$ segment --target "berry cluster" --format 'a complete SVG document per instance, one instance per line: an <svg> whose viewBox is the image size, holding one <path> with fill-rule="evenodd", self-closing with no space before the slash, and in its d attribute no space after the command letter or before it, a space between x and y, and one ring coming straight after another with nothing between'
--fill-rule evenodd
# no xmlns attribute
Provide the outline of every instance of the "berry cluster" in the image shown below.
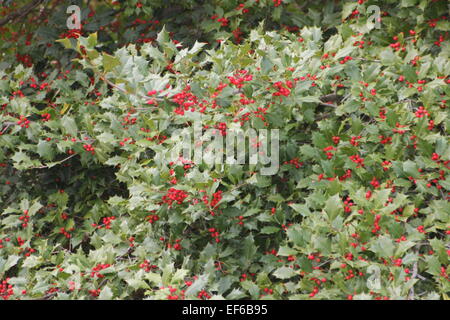
<svg viewBox="0 0 450 320"><path fill-rule="evenodd" d="M329 151L333 151L337 150L336 148L332 146L328 146L328 147L323 148L323 150L325 153L327 157L327 159L330 159L335 155Z"/></svg>
<svg viewBox="0 0 450 320"><path fill-rule="evenodd" d="M6 278L5 280L1 281L0 282L0 297L5 300L7 300L14 294L14 290L12 285L8 283L10 279L11 278Z"/></svg>
<svg viewBox="0 0 450 320"><path fill-rule="evenodd" d="M92 224L93 227L97 227L97 229L100 229L104 227L106 229L110 229L112 221L116 219L116 217L112 216L110 217L104 217L102 220L103 225Z"/></svg>
<svg viewBox="0 0 450 320"><path fill-rule="evenodd" d="M419 107L415 113L415 114L417 118L421 118L425 116L429 116L429 114L427 110L422 106L419 106Z"/></svg>
<svg viewBox="0 0 450 320"><path fill-rule="evenodd" d="M358 164L357 168L364 167L364 159L362 158L358 155L353 155L349 157L354 163Z"/></svg>
<svg viewBox="0 0 450 320"><path fill-rule="evenodd" d="M22 222L21 226L24 228L27 227L29 219L30 218L28 214L29 213L28 210L24 210L23 213L23 215L19 217L19 220L23 221Z"/></svg>
<svg viewBox="0 0 450 320"><path fill-rule="evenodd" d="M95 154L95 150L93 146L90 144L87 144L83 145L83 147L86 151L91 153L93 155Z"/></svg>
<svg viewBox="0 0 450 320"><path fill-rule="evenodd" d="M25 117L24 116L20 116L20 118L17 122L17 124L21 126L23 128L29 128L30 121Z"/></svg>
<svg viewBox="0 0 450 320"><path fill-rule="evenodd" d="M244 82L247 82L253 80L253 77L250 73L249 75L247 70L240 70L236 72L234 76L228 76L227 78L229 79L230 83L234 85L237 88L242 88L244 84Z"/></svg>
<svg viewBox="0 0 450 320"><path fill-rule="evenodd" d="M159 220L159 216L157 215L148 215L146 218L149 223L152 224Z"/></svg>
<svg viewBox="0 0 450 320"><path fill-rule="evenodd" d="M210 233L211 237L213 237L214 238L216 243L219 243L220 242L219 235L219 231L218 233L217 229L213 228L209 228L208 230Z"/></svg>
<svg viewBox="0 0 450 320"><path fill-rule="evenodd" d="M299 158L295 158L284 162L284 164L290 164L294 166L298 169L299 168L304 164L303 162L299 162Z"/></svg>
<svg viewBox="0 0 450 320"><path fill-rule="evenodd" d="M178 204L182 204L184 200L188 197L188 195L185 191L176 189L174 188L170 188L167 193L167 194L162 197L162 200L163 202L168 204L170 208L172 206L173 202L176 202Z"/></svg>
<svg viewBox="0 0 450 320"><path fill-rule="evenodd" d="M222 191L220 190L212 194L213 198L211 201L210 206L210 207L214 209L218 204L221 200L223 196L222 195Z"/></svg>
<svg viewBox="0 0 450 320"><path fill-rule="evenodd" d="M145 259L144 262L139 265L140 268L145 270L147 272L152 271L150 270L155 269L158 267L155 265L151 265L149 261Z"/></svg>
<svg viewBox="0 0 450 320"><path fill-rule="evenodd" d="M289 96L291 92L288 88L286 88L284 84L280 81L273 83L273 87L277 89L278 90L271 95L275 96ZM291 81L287 81L286 84L287 87L292 88L293 86L292 82Z"/></svg>
<svg viewBox="0 0 450 320"><path fill-rule="evenodd" d="M92 270L90 276L92 278L96 277L99 278L103 278L104 276L104 275L100 273L100 271L108 268L112 265L109 264L99 264L92 268Z"/></svg>

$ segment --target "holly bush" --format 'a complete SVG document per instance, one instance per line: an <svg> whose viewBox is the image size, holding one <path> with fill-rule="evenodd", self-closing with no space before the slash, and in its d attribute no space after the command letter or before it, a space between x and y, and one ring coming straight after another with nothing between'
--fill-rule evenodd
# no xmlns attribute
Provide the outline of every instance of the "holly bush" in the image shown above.
<svg viewBox="0 0 450 320"><path fill-rule="evenodd" d="M448 2L435 0L302 1L298 0L72 1L82 9L82 28L68 31L65 1L29 1L4 1L0 18L0 296L9 299L449 299L450 214L449 143L450 56ZM230 130L279 132L279 166L274 174L262 175L263 163L228 164L169 157L185 143L181 137L200 121L201 132L212 131L225 138ZM194 145L218 146L203 135ZM260 138L248 141L248 148L259 150ZM380 8L380 16L373 18L370 6Z"/></svg>

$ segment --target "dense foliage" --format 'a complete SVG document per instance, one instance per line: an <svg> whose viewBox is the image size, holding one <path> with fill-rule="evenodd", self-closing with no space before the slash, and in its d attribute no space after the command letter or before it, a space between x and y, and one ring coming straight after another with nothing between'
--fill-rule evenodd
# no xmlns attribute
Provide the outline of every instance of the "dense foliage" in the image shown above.
<svg viewBox="0 0 450 320"><path fill-rule="evenodd" d="M72 1L82 8L82 30L67 30L67 1L4 1L0 16L0 297L9 299L449 299L450 214L450 160L449 135L450 76L449 9L446 0L325 1L277 0L188 0ZM179 133L189 129L196 120L226 136L227 129L279 129L280 169L273 175L261 175L263 164L223 165L179 159L170 163L164 159L182 143ZM367 10L373 4L382 9L379 21Z"/></svg>

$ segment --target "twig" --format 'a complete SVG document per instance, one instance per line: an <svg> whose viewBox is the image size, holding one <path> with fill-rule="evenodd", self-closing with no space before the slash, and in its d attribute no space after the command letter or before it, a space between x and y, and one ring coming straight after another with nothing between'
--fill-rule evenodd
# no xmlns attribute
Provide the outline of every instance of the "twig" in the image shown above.
<svg viewBox="0 0 450 320"><path fill-rule="evenodd" d="M323 106L336 108L337 106L337 105L326 103L319 103L319 106Z"/></svg>
<svg viewBox="0 0 450 320"><path fill-rule="evenodd" d="M419 278L421 280L427 280L427 279L419 274L417 274L417 278Z"/></svg>
<svg viewBox="0 0 450 320"><path fill-rule="evenodd" d="M18 18L22 18L29 14L34 8L41 4L45 0L34 0L34 1L26 5L14 12L10 14L6 17L0 20L0 27L6 24L11 21L11 22L17 19Z"/></svg>
<svg viewBox="0 0 450 320"><path fill-rule="evenodd" d="M417 260L414 264L413 269L413 273L411 279L412 280L416 278L417 276L418 271ZM413 285L410 290L408 298L409 300L413 300L414 298L414 285Z"/></svg>
<svg viewBox="0 0 450 320"><path fill-rule="evenodd" d="M107 282L108 278L104 278L100 284L99 283L98 288L100 288Z"/></svg>
<svg viewBox="0 0 450 320"><path fill-rule="evenodd" d="M55 163L53 164L56 165L61 164L61 163L66 161L75 156L76 155L78 154L75 153L66 158ZM43 166L37 167L32 167L29 169L42 169L49 168L48 164Z"/></svg>
<svg viewBox="0 0 450 320"><path fill-rule="evenodd" d="M319 100L322 102L318 104L322 106L337 108L337 104L340 104L342 101L344 97L335 93L330 94L324 95L319 97ZM335 102L336 104L333 104L327 102Z"/></svg>
<svg viewBox="0 0 450 320"><path fill-rule="evenodd" d="M40 298L34 299L37 300L48 300L54 297L55 295L56 297L57 292L54 292L47 294Z"/></svg>
<svg viewBox="0 0 450 320"><path fill-rule="evenodd" d="M342 96L335 93L331 93L333 94L329 94L321 96L318 98L323 102L329 102L327 101L335 102L339 102L341 101L343 97Z"/></svg>
<svg viewBox="0 0 450 320"><path fill-rule="evenodd" d="M318 265L317 267L321 267L326 264L332 261L334 259L331 259L327 260Z"/></svg>
<svg viewBox="0 0 450 320"><path fill-rule="evenodd" d="M341 101L341 103L345 101L350 97L351 97L351 93L350 93L345 96L344 97Z"/></svg>
<svg viewBox="0 0 450 320"><path fill-rule="evenodd" d="M373 60L359 57L354 59L365 61L372 62L380 63L382 61L380 60Z"/></svg>
<svg viewBox="0 0 450 320"><path fill-rule="evenodd" d="M15 124L13 123L6 123L6 127L0 132L0 135L5 133L12 124Z"/></svg>
<svg viewBox="0 0 450 320"><path fill-rule="evenodd" d="M245 183L242 183L236 186L229 191L231 192L239 188L248 184L250 183L247 182L243 182Z"/></svg>
<svg viewBox="0 0 450 320"><path fill-rule="evenodd" d="M127 95L131 95L133 94L124 89L120 87L114 83L103 76L100 76L100 79L104 81L109 85L114 88ZM155 97L149 97L137 94L136 94L139 98L147 100L146 101L146 102L150 100L160 101L164 101L166 99Z"/></svg>

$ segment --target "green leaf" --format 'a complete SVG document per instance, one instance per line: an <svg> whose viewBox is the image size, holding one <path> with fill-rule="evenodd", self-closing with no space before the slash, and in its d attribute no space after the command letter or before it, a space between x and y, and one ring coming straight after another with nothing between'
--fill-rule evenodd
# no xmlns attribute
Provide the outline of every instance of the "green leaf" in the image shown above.
<svg viewBox="0 0 450 320"><path fill-rule="evenodd" d="M339 212L342 207L341 202L341 200L338 193L333 196L328 198L328 199L325 203L325 211L327 214L331 222L335 219Z"/></svg>
<svg viewBox="0 0 450 320"><path fill-rule="evenodd" d="M120 65L121 64L119 59L118 58L107 54L103 52L102 54L103 60L103 65L105 72L107 72L112 71L115 67Z"/></svg>
<svg viewBox="0 0 450 320"><path fill-rule="evenodd" d="M285 256L296 255L298 252L296 250L286 247L280 247L278 251L278 255L281 256Z"/></svg>
<svg viewBox="0 0 450 320"><path fill-rule="evenodd" d="M209 276L206 274L199 276L197 280L195 280L189 288L185 291L185 295L188 296L194 296L205 287L208 282L208 280Z"/></svg>
<svg viewBox="0 0 450 320"><path fill-rule="evenodd" d="M291 268L287 267L279 267L281 268L277 268L273 273L274 276L279 279L289 279L293 277L298 274Z"/></svg>
<svg viewBox="0 0 450 320"><path fill-rule="evenodd" d="M128 285L132 288L136 290L139 289L150 289L149 285L143 280L139 279L127 279L126 281Z"/></svg>
<svg viewBox="0 0 450 320"><path fill-rule="evenodd" d="M297 228L293 227L289 227L291 228L288 228L287 233L288 236L290 241L292 241L294 244L295 245L299 247L303 247L305 244L305 242L302 235L303 234L302 231Z"/></svg>
<svg viewBox="0 0 450 320"><path fill-rule="evenodd" d="M161 45L163 45L169 42L170 40L169 34L165 29L165 27L163 27L163 28L157 35L157 42Z"/></svg>
<svg viewBox="0 0 450 320"><path fill-rule="evenodd" d="M69 38L65 38L63 39L59 39L54 41L61 43L64 47L66 49L73 49L72 44Z"/></svg>
<svg viewBox="0 0 450 320"><path fill-rule="evenodd" d="M267 226L265 227L264 227L259 231L263 234L272 234L280 231L280 228L279 227Z"/></svg>
<svg viewBox="0 0 450 320"><path fill-rule="evenodd" d="M308 216L310 213L308 209L305 205L294 203L290 203L289 205L295 212L299 213L303 216Z"/></svg>
<svg viewBox="0 0 450 320"><path fill-rule="evenodd" d="M415 178L419 178L420 177L420 173L418 171L418 167L416 162L413 162L409 160L408 160L403 163L403 171L409 176L411 176Z"/></svg>
<svg viewBox="0 0 450 320"><path fill-rule="evenodd" d="M356 2L347 2L343 4L342 13L342 18L343 20L347 18L353 11L356 8L357 4Z"/></svg>
<svg viewBox="0 0 450 320"><path fill-rule="evenodd" d="M188 270L182 269L178 269L175 273L172 278L172 282L183 281L188 273Z"/></svg>
<svg viewBox="0 0 450 320"><path fill-rule="evenodd" d="M93 33L92 33L88 36L87 41L89 48L94 48L97 44L97 32Z"/></svg>
<svg viewBox="0 0 450 320"><path fill-rule="evenodd" d="M401 7L409 7L414 6L416 5L418 0L401 0Z"/></svg>
<svg viewBox="0 0 450 320"><path fill-rule="evenodd" d="M395 63L396 57L392 50L393 49L386 49L380 53L381 63L384 65L391 65Z"/></svg>
<svg viewBox="0 0 450 320"><path fill-rule="evenodd" d="M17 264L20 259L20 256L16 255L9 255L6 261L2 266L1 260L0 263L0 274L2 274L9 270L9 269L13 267Z"/></svg>
<svg viewBox="0 0 450 320"><path fill-rule="evenodd" d="M49 160L53 159L54 155L54 151L52 147L51 143L48 142L44 140L40 140L37 146L37 152L40 156L46 160Z"/></svg>
<svg viewBox="0 0 450 320"><path fill-rule="evenodd" d="M61 118L61 123L63 131L73 137L77 137L78 131L77 125L75 121L72 117L66 115Z"/></svg>
<svg viewBox="0 0 450 320"><path fill-rule="evenodd" d="M249 292L254 299L258 298L259 294L260 291L258 286L254 283L250 281L243 281L240 283L242 287L243 288Z"/></svg>
<svg viewBox="0 0 450 320"><path fill-rule="evenodd" d="M105 286L101 291L98 298L101 300L111 300L113 296L113 295L112 291L108 285L105 285Z"/></svg>
<svg viewBox="0 0 450 320"><path fill-rule="evenodd" d="M381 236L376 240L375 240L371 246L371 250L379 256L385 258L390 258L394 253L395 247L393 241L389 237L385 236Z"/></svg>

